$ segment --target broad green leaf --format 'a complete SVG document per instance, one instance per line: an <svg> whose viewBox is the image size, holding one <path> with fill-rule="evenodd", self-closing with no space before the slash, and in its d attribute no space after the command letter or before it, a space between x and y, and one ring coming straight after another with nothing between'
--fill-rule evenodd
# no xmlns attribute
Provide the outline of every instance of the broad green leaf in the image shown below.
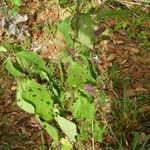
<svg viewBox="0 0 150 150"><path fill-rule="evenodd" d="M41 121L39 117L41 116L36 116L37 119L39 123L48 133L52 138L54 141L53 145L52 143L53 147L56 147L58 143L58 133L57 129L48 123L44 121Z"/></svg>
<svg viewBox="0 0 150 150"><path fill-rule="evenodd" d="M74 43L69 32L71 31L69 31L70 27L70 18L65 18L67 19L63 20L63 22L59 24L58 28L59 32L63 35L63 37L67 44L68 42L68 45L73 46Z"/></svg>
<svg viewBox="0 0 150 150"><path fill-rule="evenodd" d="M93 27L94 25L94 21L90 15L91 14L83 14L79 16L75 16L72 20L72 26L74 31L77 30L78 30L78 41L82 44L92 49L93 48L94 36L94 31Z"/></svg>
<svg viewBox="0 0 150 150"><path fill-rule="evenodd" d="M5 65L5 67L10 74L15 77L20 77L24 75L18 70L14 67L10 57L7 57L4 63Z"/></svg>
<svg viewBox="0 0 150 150"><path fill-rule="evenodd" d="M21 4L21 0L11 0L14 5L20 6Z"/></svg>
<svg viewBox="0 0 150 150"><path fill-rule="evenodd" d="M105 130L106 126L99 125L101 124L97 121L96 121L94 125L94 130L93 134L95 141L100 142L104 141L103 140L103 135L105 132Z"/></svg>
<svg viewBox="0 0 150 150"><path fill-rule="evenodd" d="M68 75L67 82L72 86L78 86L78 85L86 83L88 81L95 82L95 80L92 76L89 70L78 63L76 62L72 62L69 67L68 70Z"/></svg>
<svg viewBox="0 0 150 150"><path fill-rule="evenodd" d="M40 75L41 79L47 79L45 80L49 81L49 76L48 78L47 70L50 68L46 67L46 62L44 61L35 53L33 52L23 51L18 53L17 54L17 58L16 56L17 61L20 66L24 71L28 71L30 73L35 73Z"/></svg>
<svg viewBox="0 0 150 150"><path fill-rule="evenodd" d="M77 134L77 132L76 125L72 122L62 117L58 116L56 119L56 120L58 123L61 129L68 137L71 142L74 142L75 141L75 137Z"/></svg>
<svg viewBox="0 0 150 150"><path fill-rule="evenodd" d="M91 130L91 121L86 121L82 122L82 123L79 128L81 135L83 139L83 140L87 141L89 136L89 134Z"/></svg>
<svg viewBox="0 0 150 150"><path fill-rule="evenodd" d="M27 81L27 85L23 92L22 93L22 98L27 102L33 105L35 109L35 112L33 113L37 114L45 120L51 120L52 118L53 101L51 98L51 94L47 91L45 87L33 81L28 79Z"/></svg>
<svg viewBox="0 0 150 150"><path fill-rule="evenodd" d="M94 119L95 109L94 104L91 104L91 103L87 101L87 99L81 96L79 96L77 101L76 102L73 106L72 109L73 117L77 119L87 119L92 120Z"/></svg>
<svg viewBox="0 0 150 150"><path fill-rule="evenodd" d="M21 66L23 68L30 69L28 68L30 64L31 65L33 65L31 64L36 65L34 66L42 69L45 69L45 66L46 64L36 53L27 51L23 51L19 53L17 53L16 57L18 62Z"/></svg>
<svg viewBox="0 0 150 150"><path fill-rule="evenodd" d="M0 52L7 52L7 50L4 46L0 46Z"/></svg>
<svg viewBox="0 0 150 150"><path fill-rule="evenodd" d="M68 3L68 0L59 0L59 2L63 5Z"/></svg>
<svg viewBox="0 0 150 150"><path fill-rule="evenodd" d="M130 15L131 13L132 12L127 10L121 9L117 10L101 10L99 11L99 15L100 19L106 19L110 17L126 17Z"/></svg>
<svg viewBox="0 0 150 150"><path fill-rule="evenodd" d="M18 80L17 85L17 93L16 94L17 104L20 108L29 113L34 113L34 109L33 105L32 105L24 100L22 96L23 90L24 92L29 85L30 87L30 82L28 82L28 79L23 79L25 80Z"/></svg>
<svg viewBox="0 0 150 150"><path fill-rule="evenodd" d="M61 150L73 150L73 145L66 139L62 138L61 141Z"/></svg>

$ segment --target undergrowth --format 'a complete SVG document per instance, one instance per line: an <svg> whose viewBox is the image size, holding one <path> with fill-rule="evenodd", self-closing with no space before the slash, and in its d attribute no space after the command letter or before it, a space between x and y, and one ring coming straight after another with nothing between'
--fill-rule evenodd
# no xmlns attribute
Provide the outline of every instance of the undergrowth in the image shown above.
<svg viewBox="0 0 150 150"><path fill-rule="evenodd" d="M4 65L8 72L15 78L17 83L16 102L20 108L29 113L33 113L38 121L42 128L46 130L53 140L52 146L56 148L61 140L62 145L62 149L84 149L84 143L89 140L92 144L92 149L94 150L95 144L97 142L101 143L105 142L105 135L109 130L109 122L102 121L103 113L100 109L108 104L108 99L107 92L102 89L99 85L98 78L101 78L101 73L97 69L97 63L93 62L93 57L92 50L94 49L95 35L95 31L93 27L110 18L115 19L116 23L112 29L104 29L106 37L108 35L106 31L118 32L122 29L128 33L129 38L137 39L142 45L147 46L148 44L148 37L146 32L147 28L145 27L143 22L148 20L149 18L148 14L140 12L141 6L131 9L127 9L119 8L115 10L100 9L90 1L85 2L81 0L76 3L65 0L60 0L59 3L61 7L66 8L72 11L72 14L58 24L57 29L59 33L61 33L66 43L65 49L61 54L57 62L48 62L42 59L34 52L27 50L22 46L15 44L8 44L6 39L1 46L1 52L5 53L5 58ZM113 81L113 86L116 91L121 87L124 93L122 97L114 101L112 105L112 111L113 123L112 132L116 137L117 144L113 149L122 149L126 147L134 150L137 149L145 150L149 148L148 141L150 136L146 136L146 140L141 143L138 142L142 125L141 123L142 114L139 109L140 107L138 101L145 101L145 97L141 95L138 96L137 101L134 101L126 96L126 91L124 79L121 74L117 65L113 65L108 71L109 77ZM21 4L21 1L12 0L13 16L17 12ZM106 149L112 148L108 143L104 144ZM45 25L45 29L49 32L47 24ZM139 28L141 32L136 32Z"/></svg>

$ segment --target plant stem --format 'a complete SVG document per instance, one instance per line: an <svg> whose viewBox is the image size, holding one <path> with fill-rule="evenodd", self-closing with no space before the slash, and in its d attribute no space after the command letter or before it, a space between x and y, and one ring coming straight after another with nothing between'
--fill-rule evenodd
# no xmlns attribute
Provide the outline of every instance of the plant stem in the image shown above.
<svg viewBox="0 0 150 150"><path fill-rule="evenodd" d="M95 144L94 138L94 134L93 136L94 132L94 125L92 120L92 136L93 134L92 139L92 150L96 149L93 147L95 147L94 142Z"/></svg>
<svg viewBox="0 0 150 150"><path fill-rule="evenodd" d="M46 150L45 144L44 141L43 133L44 132L40 131L41 135L41 144L42 142L41 147L42 150Z"/></svg>

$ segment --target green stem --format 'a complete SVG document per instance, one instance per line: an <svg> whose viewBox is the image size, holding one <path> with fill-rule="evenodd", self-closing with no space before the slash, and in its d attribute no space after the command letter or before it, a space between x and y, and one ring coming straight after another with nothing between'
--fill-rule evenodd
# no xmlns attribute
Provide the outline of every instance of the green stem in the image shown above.
<svg viewBox="0 0 150 150"><path fill-rule="evenodd" d="M95 144L94 137L94 124L92 120L92 136L93 134L92 141L92 150L96 149L93 147L95 147L94 142Z"/></svg>
<svg viewBox="0 0 150 150"><path fill-rule="evenodd" d="M44 139L42 130L40 133L41 133L41 141L42 145L41 143L41 148L42 150L46 150Z"/></svg>

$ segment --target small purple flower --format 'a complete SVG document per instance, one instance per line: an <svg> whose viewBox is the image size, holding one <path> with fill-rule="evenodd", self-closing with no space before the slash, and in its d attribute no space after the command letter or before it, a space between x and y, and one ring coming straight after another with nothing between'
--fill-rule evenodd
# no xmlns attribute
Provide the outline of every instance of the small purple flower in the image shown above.
<svg viewBox="0 0 150 150"><path fill-rule="evenodd" d="M101 29L99 29L95 31L95 36L99 36L101 31L99 30Z"/></svg>
<svg viewBox="0 0 150 150"><path fill-rule="evenodd" d="M94 90L92 85L87 83L87 84L84 85L84 89L88 91L88 92L91 96L95 96Z"/></svg>

